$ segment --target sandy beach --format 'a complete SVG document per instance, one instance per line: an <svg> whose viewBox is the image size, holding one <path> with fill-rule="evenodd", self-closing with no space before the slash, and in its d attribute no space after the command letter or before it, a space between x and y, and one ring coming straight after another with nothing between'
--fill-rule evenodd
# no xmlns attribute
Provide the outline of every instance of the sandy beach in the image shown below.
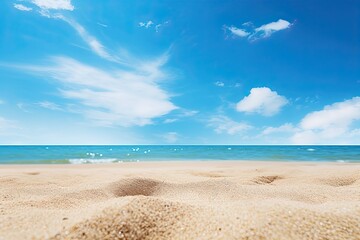
<svg viewBox="0 0 360 240"><path fill-rule="evenodd" d="M236 161L188 162L160 162L75 165L0 165L0 239L279 239L360 239L360 164L350 163L258 162Z"/></svg>

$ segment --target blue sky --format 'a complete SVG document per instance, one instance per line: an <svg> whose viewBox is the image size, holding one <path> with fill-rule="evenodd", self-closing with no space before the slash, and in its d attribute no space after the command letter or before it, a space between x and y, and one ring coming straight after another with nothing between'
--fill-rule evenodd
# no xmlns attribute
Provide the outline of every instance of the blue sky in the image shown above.
<svg viewBox="0 0 360 240"><path fill-rule="evenodd" d="M0 2L0 144L360 144L360 3L356 1L172 1L19 0L9 1Z"/></svg>

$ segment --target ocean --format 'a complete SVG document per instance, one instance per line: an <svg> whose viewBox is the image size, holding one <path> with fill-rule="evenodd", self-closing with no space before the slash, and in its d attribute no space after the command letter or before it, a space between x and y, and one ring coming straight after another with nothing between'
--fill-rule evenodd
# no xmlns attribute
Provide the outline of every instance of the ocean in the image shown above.
<svg viewBox="0 0 360 240"><path fill-rule="evenodd" d="M262 146L258 145L157 145L129 145L73 146L48 146L44 145L38 146L0 146L0 164L80 164L103 163L158 161L190 161L197 160L201 161L224 160L249 160L272 161L312 161L335 162L360 162L360 146L333 146L317 146L302 146L266 145Z"/></svg>

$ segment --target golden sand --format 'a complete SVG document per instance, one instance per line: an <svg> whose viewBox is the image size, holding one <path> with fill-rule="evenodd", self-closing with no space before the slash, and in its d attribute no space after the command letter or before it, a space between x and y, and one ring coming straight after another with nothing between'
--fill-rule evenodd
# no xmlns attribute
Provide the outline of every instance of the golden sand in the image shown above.
<svg viewBox="0 0 360 240"><path fill-rule="evenodd" d="M93 165L64 165L0 166L0 239L277 239L360 239L360 164L328 163L228 162L174 162L128 163Z"/></svg>

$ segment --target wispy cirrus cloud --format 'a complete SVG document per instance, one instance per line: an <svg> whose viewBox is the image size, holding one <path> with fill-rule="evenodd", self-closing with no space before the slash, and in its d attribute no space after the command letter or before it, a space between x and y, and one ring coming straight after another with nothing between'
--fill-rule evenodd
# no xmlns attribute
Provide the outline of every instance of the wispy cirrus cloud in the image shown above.
<svg viewBox="0 0 360 240"><path fill-rule="evenodd" d="M234 37L246 38L250 41L255 41L259 39L266 38L270 37L273 33L290 28L292 24L286 20L280 19L279 20L275 22L271 22L267 24L261 25L262 26L256 28L251 22L249 22L243 23L241 28L239 28L235 26L228 26L224 25L224 28L226 32L230 32L230 35Z"/></svg>
<svg viewBox="0 0 360 240"><path fill-rule="evenodd" d="M83 26L76 21L65 17L62 15L55 15L54 18L56 18L61 19L70 25L90 48L93 52L102 58L113 62L122 63L122 61L118 56L110 54L106 49L101 43L100 41L90 34L88 32Z"/></svg>
<svg viewBox="0 0 360 240"><path fill-rule="evenodd" d="M61 11L72 11L75 9L70 0L56 0L58 1L50 0L33 0L32 3L37 6L41 15L45 17L64 21L72 27L81 38L89 47L93 52L102 58L114 62L121 63L122 61L119 56L114 55L109 53L108 51L98 39L92 35L80 24L75 20L71 18L64 16Z"/></svg>
<svg viewBox="0 0 360 240"><path fill-rule="evenodd" d="M106 70L85 64L70 58L64 57L53 57L51 60L52 64L47 66L17 66L32 73L40 74L46 78L51 78L63 84L59 91L62 97L75 101L80 108L77 111L100 125L107 126L132 126L136 125L141 126L153 123L152 119L166 115L177 108L170 100L171 95L161 88L160 83L169 78L169 75L164 72L161 68L166 62L167 56L161 56L165 59L153 61L149 64L143 64L144 67L140 69L128 70L119 69L113 70ZM52 107L52 104L42 103L43 107Z"/></svg>
<svg viewBox="0 0 360 240"><path fill-rule="evenodd" d="M74 111L83 115L97 124L104 126L141 126L153 123L153 119L163 116L178 108L171 101L171 96L167 91L162 88L161 83L173 76L163 70L163 66L168 62L168 52L155 59L148 61L141 60L137 57L128 57L126 62L121 60L118 54L111 54L99 40L88 32L83 26L73 19L64 15L61 11L71 11L75 9L70 0L62 0L57 3L53 3L53 1L33 1L33 2L40 10L40 14L49 18L61 20L69 24L90 48L96 54L103 59L112 62L119 63L118 67L107 69L88 65L84 63L68 57L51 57L49 62L52 64L38 65L22 65L17 67L34 74L39 74L44 78L52 79L61 84L59 91L60 95L64 98L74 101L78 107ZM38 103L39 106L53 110L58 110L62 108L50 102L45 101ZM154 25L148 22L149 26Z"/></svg>
<svg viewBox="0 0 360 240"><path fill-rule="evenodd" d="M17 4L15 3L13 4L14 8L15 8L21 11L32 11L32 8L30 7L28 7L22 4Z"/></svg>
<svg viewBox="0 0 360 240"><path fill-rule="evenodd" d="M37 6L41 9L46 10L64 10L73 11L75 8L72 3L71 0L32 0L31 2Z"/></svg>
<svg viewBox="0 0 360 240"><path fill-rule="evenodd" d="M46 101L42 101L37 103L35 103L39 106L43 108L44 108L55 111L63 111L63 110L60 105L57 104L52 102Z"/></svg>
<svg viewBox="0 0 360 240"><path fill-rule="evenodd" d="M241 133L246 131L252 128L252 126L244 122L239 122L235 121L224 115L221 114L210 117L207 126L213 128L215 132L221 134L221 133L225 133L231 135L233 135Z"/></svg>
<svg viewBox="0 0 360 240"><path fill-rule="evenodd" d="M252 88L249 95L245 97L236 104L236 110L240 112L251 113L256 113L260 114L264 116L272 116L278 113L284 105L285 106L289 101L283 96L279 95L276 91L272 91L270 88L264 87L259 88Z"/></svg>
<svg viewBox="0 0 360 240"><path fill-rule="evenodd" d="M156 23L151 20L149 20L144 22L140 22L139 21L138 26L142 28L149 29L153 28L156 31L154 32L159 32L161 28L169 24L169 21L164 21L166 22L156 24Z"/></svg>
<svg viewBox="0 0 360 240"><path fill-rule="evenodd" d="M278 127L267 127L262 131L261 135L270 135L276 133L292 133L298 131L298 127L297 129L293 124L289 123L286 123Z"/></svg>

